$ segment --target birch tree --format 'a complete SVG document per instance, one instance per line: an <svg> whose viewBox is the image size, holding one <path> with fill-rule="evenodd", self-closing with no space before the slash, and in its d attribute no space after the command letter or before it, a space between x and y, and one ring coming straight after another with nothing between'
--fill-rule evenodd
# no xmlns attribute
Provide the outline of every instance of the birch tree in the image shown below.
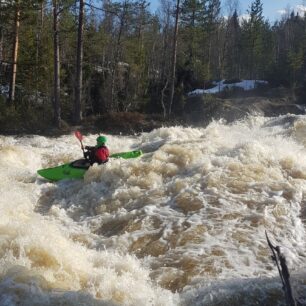
<svg viewBox="0 0 306 306"><path fill-rule="evenodd" d="M19 37L20 17L20 4L19 0L16 0L15 4L14 23L13 45L12 54L12 64L9 91L9 96L8 100L10 104L14 103L15 99L16 84L17 64L18 57L19 41Z"/></svg>

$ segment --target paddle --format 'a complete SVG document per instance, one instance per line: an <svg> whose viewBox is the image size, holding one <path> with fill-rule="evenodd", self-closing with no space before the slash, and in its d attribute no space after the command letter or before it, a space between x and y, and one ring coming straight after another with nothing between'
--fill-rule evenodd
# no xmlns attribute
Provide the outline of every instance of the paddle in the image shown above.
<svg viewBox="0 0 306 306"><path fill-rule="evenodd" d="M81 148L84 154L84 147L82 142L83 138L83 136L80 131L75 131L75 133L74 133L76 137L80 142L81 144Z"/></svg>

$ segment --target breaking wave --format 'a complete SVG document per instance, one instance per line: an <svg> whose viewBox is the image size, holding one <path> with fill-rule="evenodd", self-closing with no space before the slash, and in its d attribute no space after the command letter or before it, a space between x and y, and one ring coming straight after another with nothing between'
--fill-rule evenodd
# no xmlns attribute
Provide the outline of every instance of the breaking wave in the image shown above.
<svg viewBox="0 0 306 306"><path fill-rule="evenodd" d="M287 115L275 118L253 117L230 124L221 121L213 122L206 128L160 128L148 133L128 137L108 135L110 151L115 152L141 148L145 153L141 158L128 160L115 159L104 165L90 167L83 181L65 181L50 183L36 175L36 169L58 165L82 157L78 141L71 135L54 138L33 135L21 137L0 136L0 185L1 189L0 242L0 305L128 305L230 305L281 304L284 299L277 270L272 261L265 235L266 229L275 243L281 246L286 257L295 287L301 299L306 299L305 267L306 165L306 116ZM87 146L94 143L96 135L87 135L84 141Z"/></svg>

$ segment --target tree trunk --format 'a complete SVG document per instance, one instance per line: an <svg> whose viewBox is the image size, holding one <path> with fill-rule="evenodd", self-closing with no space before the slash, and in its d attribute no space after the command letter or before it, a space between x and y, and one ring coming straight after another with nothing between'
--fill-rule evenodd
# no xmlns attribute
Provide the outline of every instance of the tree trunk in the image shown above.
<svg viewBox="0 0 306 306"><path fill-rule="evenodd" d="M1 25L0 26L0 76L2 76L2 69L3 53L3 29ZM0 77L0 81L2 81L1 79Z"/></svg>
<svg viewBox="0 0 306 306"><path fill-rule="evenodd" d="M163 115L165 119L167 115L167 108L164 101L165 101L165 96L166 96L165 92L168 86L169 81L170 69L170 65L167 63L170 62L168 59L169 56L167 52L168 50L169 27L170 21L170 17L171 13L169 7L165 7L166 13L166 18L163 30L162 38L163 36L162 45L162 52L160 58L160 69L156 69L161 71L160 74L158 82L158 92L161 92L160 101L163 111ZM162 88L161 84L165 81L165 85Z"/></svg>
<svg viewBox="0 0 306 306"><path fill-rule="evenodd" d="M167 114L166 107L164 101L165 95L165 91L168 85L168 80L167 78L165 85L162 90L161 93L161 103L163 111L163 116L165 119Z"/></svg>
<svg viewBox="0 0 306 306"><path fill-rule="evenodd" d="M118 67L119 60L121 55L121 39L123 35L124 28L126 21L126 16L128 13L128 2L126 1L125 0L122 6L122 12L120 16L120 26L115 48L113 62L111 70L111 88L110 92L111 94L110 98L111 106L110 105L112 111L113 110L119 111L118 104L118 96L116 91L116 75Z"/></svg>
<svg viewBox="0 0 306 306"><path fill-rule="evenodd" d="M180 6L180 0L177 0L176 11L175 20L175 24L173 41L172 60L171 72L170 79L171 84L170 85L170 99L169 103L168 116L169 114L170 116L172 107L174 95L175 79L176 70L177 50L178 29L178 25L180 9L179 4Z"/></svg>
<svg viewBox="0 0 306 306"><path fill-rule="evenodd" d="M3 52L3 30L2 21L0 24L0 76L2 75L1 72L2 68ZM2 7L2 1L0 0L0 17L2 20L2 11L1 13Z"/></svg>
<svg viewBox="0 0 306 306"><path fill-rule="evenodd" d="M36 33L36 60L35 75L36 91L35 96L36 94L36 102L38 105L38 100L39 80L39 59L41 54L40 49L41 51L41 40L43 24L43 2L41 2L39 11L37 13L36 22L37 20Z"/></svg>
<svg viewBox="0 0 306 306"><path fill-rule="evenodd" d="M83 53L83 39L84 17L84 0L80 0L79 9L79 16L78 31L77 50L76 69L75 90L75 99L74 120L75 124L79 124L82 120L82 75Z"/></svg>
<svg viewBox="0 0 306 306"><path fill-rule="evenodd" d="M16 80L17 68L18 53L19 41L19 37L20 17L20 10L19 3L17 0L16 5L15 11L14 30L13 53L12 54L12 66L10 83L9 94L9 98L8 100L10 104L14 103L15 99Z"/></svg>
<svg viewBox="0 0 306 306"><path fill-rule="evenodd" d="M60 72L59 39L59 32L58 25L59 27L58 12L58 2L57 0L53 0L53 15L54 45L54 95L53 99L54 105L54 121L55 125L59 128L61 127L61 116L60 95Z"/></svg>

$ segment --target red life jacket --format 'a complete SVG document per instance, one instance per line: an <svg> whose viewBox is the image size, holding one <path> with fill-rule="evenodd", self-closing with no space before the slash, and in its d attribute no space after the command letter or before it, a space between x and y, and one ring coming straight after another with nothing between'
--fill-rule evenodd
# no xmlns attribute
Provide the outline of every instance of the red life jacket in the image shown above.
<svg viewBox="0 0 306 306"><path fill-rule="evenodd" d="M109 155L109 151L107 147L106 146L102 146L98 148L95 151L95 157L97 162L100 163L104 163L108 161Z"/></svg>

